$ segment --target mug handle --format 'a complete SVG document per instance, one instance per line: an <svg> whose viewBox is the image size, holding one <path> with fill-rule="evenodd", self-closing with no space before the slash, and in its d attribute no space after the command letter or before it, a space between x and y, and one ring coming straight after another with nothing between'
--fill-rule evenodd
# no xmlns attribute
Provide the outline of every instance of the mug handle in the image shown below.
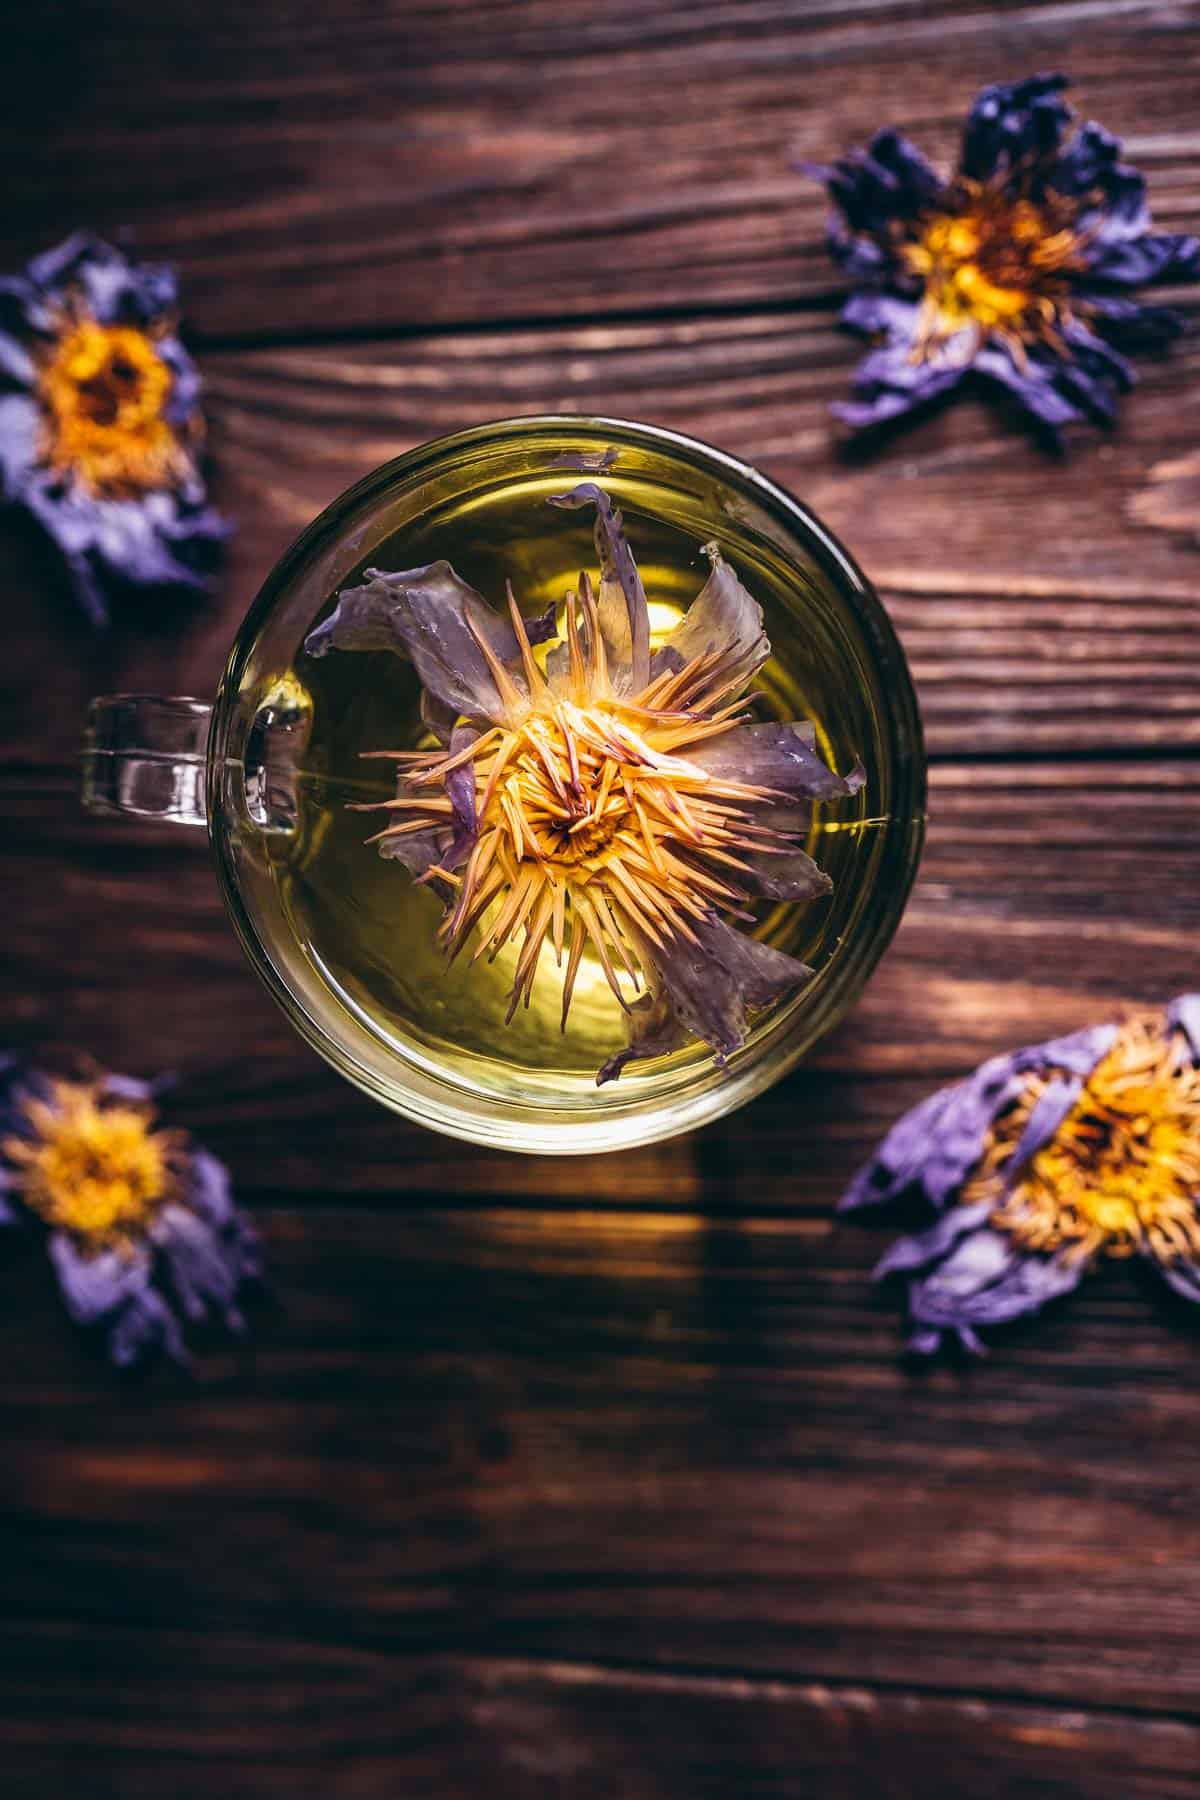
<svg viewBox="0 0 1200 1800"><path fill-rule="evenodd" d="M92 813L160 820L191 828L207 828L206 767L211 705L195 699L131 695L100 697L89 706L82 761L82 797L84 806Z"/></svg>

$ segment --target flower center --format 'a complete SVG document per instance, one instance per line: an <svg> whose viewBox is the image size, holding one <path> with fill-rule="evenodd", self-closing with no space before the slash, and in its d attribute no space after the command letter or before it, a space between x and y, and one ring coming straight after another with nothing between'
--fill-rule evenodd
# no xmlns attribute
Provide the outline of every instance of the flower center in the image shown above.
<svg viewBox="0 0 1200 1800"><path fill-rule="evenodd" d="M68 320L40 369L39 389L45 421L42 450L43 459L55 473L77 479L93 494L122 497L177 483L192 468L189 453L164 415L173 384L172 372L147 334L131 327L106 325L86 316Z"/></svg>
<svg viewBox="0 0 1200 1800"><path fill-rule="evenodd" d="M970 328L978 336L995 334L1020 347L1035 341L1053 341L1057 326L1070 314L1069 272L1079 267L1080 236L1075 229L1076 205L1048 190L1036 202L1026 196L1014 196L965 179L959 183L960 205L956 211L927 215L915 240L902 245L900 255L904 267L923 282L924 294L921 322L914 357L923 361L957 333Z"/></svg>
<svg viewBox="0 0 1200 1800"><path fill-rule="evenodd" d="M1068 1117L994 1213L992 1223L1026 1248L1087 1258L1098 1251L1121 1257L1146 1248L1161 1260L1200 1253L1200 1078L1177 1033L1164 1040L1160 1020L1138 1019L1125 1026L1113 1050L1096 1068ZM1002 1193L1004 1168L1046 1083L1035 1076L1015 1106L995 1126L981 1171L963 1193L964 1202Z"/></svg>
<svg viewBox="0 0 1200 1800"><path fill-rule="evenodd" d="M106 1101L95 1084L54 1081L49 1098L27 1098L22 1107L33 1136L8 1138L1 1147L15 1171L15 1185L25 1205L52 1228L65 1230L94 1250L127 1242L140 1235L175 1187L175 1162L180 1139L173 1133L152 1130L153 1110L133 1103Z"/></svg>
<svg viewBox="0 0 1200 1800"><path fill-rule="evenodd" d="M526 687L520 692L479 637L508 716L463 751L396 753L405 764L397 799L385 804L400 815L375 841L453 826L454 804L448 784L464 764L474 769L477 834L463 873L435 864L426 874L443 880L458 893L439 930L450 957L457 955L476 926L481 926L475 957L492 957L522 933L507 1015L530 1000L542 946L549 941L560 967L567 949L562 1001L564 1026L583 953L590 944L620 1005L629 1005L617 975L620 966L636 987L647 975L652 949L672 937L698 942L692 927L718 909L746 918L746 853L782 851L787 842L752 812L770 797L763 788L709 777L687 754L727 729L743 702L727 700L744 682L714 650L660 673L634 697L612 693L595 600L585 579L581 584L582 630L571 595L566 612L570 680L562 691L551 687L531 651L514 601L511 612L522 654Z"/></svg>

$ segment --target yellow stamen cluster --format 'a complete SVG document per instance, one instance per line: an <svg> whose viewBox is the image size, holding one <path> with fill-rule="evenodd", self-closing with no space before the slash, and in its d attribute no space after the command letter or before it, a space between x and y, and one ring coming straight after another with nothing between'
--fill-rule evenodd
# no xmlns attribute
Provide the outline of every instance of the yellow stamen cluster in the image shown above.
<svg viewBox="0 0 1200 1800"><path fill-rule="evenodd" d="M39 370L39 392L45 420L42 459L56 473L76 478L92 495L118 499L179 483L192 469L191 451L165 416L174 377L149 334L129 326L102 324L87 315L64 318L61 331Z"/></svg>
<svg viewBox="0 0 1200 1800"><path fill-rule="evenodd" d="M106 1098L98 1083L56 1080L48 1098L27 1097L21 1106L33 1136L10 1136L0 1148L15 1173L15 1189L25 1206L52 1228L64 1230L94 1250L128 1244L142 1235L149 1221L175 1190L183 1138L178 1133L153 1130L154 1109L147 1104Z"/></svg>
<svg viewBox="0 0 1200 1800"><path fill-rule="evenodd" d="M1116 1045L1095 1069L1071 1113L992 1216L992 1224L1029 1249L1086 1260L1099 1252L1120 1257L1146 1249L1161 1261L1200 1254L1200 1077L1181 1033L1164 1033L1161 1017L1136 1017L1123 1026ZM1047 1080L1034 1076L1013 1108L996 1123L981 1168L961 1196L966 1204L1003 1194L1004 1172Z"/></svg>
<svg viewBox="0 0 1200 1800"><path fill-rule="evenodd" d="M1036 200L963 178L958 182L959 206L954 210L927 215L920 223L918 236L898 249L903 267L923 281L924 295L913 359L922 362L963 329L1004 338L1020 356L1025 346L1036 341L1058 344L1059 327L1070 316L1070 273L1081 266L1079 254L1083 241L1075 227L1078 205L1047 190Z"/></svg>
<svg viewBox="0 0 1200 1800"><path fill-rule="evenodd" d="M552 685L536 661L510 589L508 602L526 679L522 690L478 636L503 706L505 719L458 752L385 753L404 764L398 798L384 804L402 817L372 842L451 825L453 808L445 783L457 768L474 768L478 836L461 873L436 866L423 879L442 879L455 892L439 934L452 959L482 923L474 957L492 957L522 933L507 1015L529 1001L543 945L551 944L559 968L566 957L562 1013L564 1028L582 956L590 944L620 1005L627 1007L619 970L636 986L649 978L654 952L667 938L695 941L694 924L717 910L744 918L746 852L785 852L791 844L752 815L775 796L767 789L712 778L686 754L730 727L742 703L728 697L745 687L746 671L733 652L710 651L653 678L635 695L614 691L592 589L585 576L566 603L567 678Z"/></svg>

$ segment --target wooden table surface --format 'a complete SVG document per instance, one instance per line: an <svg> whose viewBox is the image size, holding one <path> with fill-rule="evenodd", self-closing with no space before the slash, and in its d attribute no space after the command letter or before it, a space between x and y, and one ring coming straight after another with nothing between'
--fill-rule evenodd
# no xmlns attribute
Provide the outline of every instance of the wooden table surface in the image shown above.
<svg viewBox="0 0 1200 1800"><path fill-rule="evenodd" d="M835 326L839 282L822 249L823 198L788 163L845 149L894 119L945 158L976 86L1057 65L1145 168L1163 227L1200 230L1200 12L1175 0L1058 0L990 6L934 0L339 0L327 5L62 0L22 12L6 46L4 267L82 223L176 259L209 396L217 498L239 523L225 588L211 608L86 639L47 555L5 526L1 853L6 1034L18 1045L75 1044L122 1069L181 1071L180 1117L225 1160L264 1230L277 1291L246 1347L206 1344L194 1378L121 1384L79 1347L32 1252L0 1262L0 1786L7 1799L722 1800L952 1795L1162 1799L1200 1792L1200 1342L1193 1318L1119 1266L973 1367L906 1368L895 1307L868 1286L880 1230L831 1216L843 1181L897 1113L986 1054L1197 985L1200 939L1200 554L1130 515L1155 466L1196 444L1200 336L1146 366L1115 435L1088 438L1059 466L973 402L919 425L876 458L840 459L826 417L858 353ZM858 1008L801 1071L744 1111L692 1138L616 1159L520 1160L443 1140L393 1118L342 1082L295 1038L241 959L201 844L81 816L75 762L86 697L115 687L209 693L257 583L297 530L356 476L419 441L493 416L551 409L620 413L690 431L754 462L807 500L856 551L893 614L918 682L931 752L931 830L921 878L898 938Z"/></svg>

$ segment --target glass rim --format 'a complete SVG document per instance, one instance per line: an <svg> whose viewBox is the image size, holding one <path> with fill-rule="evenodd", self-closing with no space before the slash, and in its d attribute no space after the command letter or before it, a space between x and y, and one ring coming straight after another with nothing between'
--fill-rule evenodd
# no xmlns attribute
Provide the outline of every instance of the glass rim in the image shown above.
<svg viewBox="0 0 1200 1800"><path fill-rule="evenodd" d="M302 1038L345 1077L395 1112L454 1138L527 1153L585 1154L634 1148L678 1135L721 1118L752 1099L786 1075L853 1004L895 933L916 876L923 841L926 767L919 707L902 646L886 610L852 555L805 503L751 465L685 432L605 415L546 413L500 418L434 438L382 463L342 491L298 534L269 571L238 629L213 704L208 743L209 829L223 902L250 964ZM318 545L326 543L348 516L413 476L472 450L558 430L619 447L622 442L697 462L726 483L751 494L827 568L841 601L853 611L876 670L886 680L889 706L884 722L891 777L898 785L880 856L880 874L889 880L888 898L825 1010L832 1015L806 1032L793 1030L783 1040L768 1041L739 1069L740 1055L715 1086L702 1086L692 1095L646 1096L592 1117L571 1117L551 1125L537 1105L479 1098L476 1107L457 1084L444 1080L445 1101L406 1091L404 1066L390 1084L359 1061L288 985L246 911L226 846L213 828L218 808L215 779L246 653L273 609ZM576 469L564 472L603 481L604 470Z"/></svg>

